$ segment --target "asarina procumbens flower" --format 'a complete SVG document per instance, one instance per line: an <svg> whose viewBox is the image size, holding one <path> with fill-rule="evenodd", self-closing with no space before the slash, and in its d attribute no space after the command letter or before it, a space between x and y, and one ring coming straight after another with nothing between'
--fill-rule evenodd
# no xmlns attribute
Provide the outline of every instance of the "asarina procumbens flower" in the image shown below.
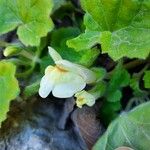
<svg viewBox="0 0 150 150"><path fill-rule="evenodd" d="M82 108L83 105L85 104L89 106L93 106L95 103L96 98L91 94L84 90L81 91L75 94L76 99L76 103L77 107Z"/></svg>
<svg viewBox="0 0 150 150"><path fill-rule="evenodd" d="M91 106L93 106L94 105L96 100L104 95L106 87L106 86L105 82L99 82L101 83L96 83L98 84L94 86L91 90L87 91L83 90L79 92L78 91L75 95L76 99L76 104L79 108L83 108L81 107L86 104L86 105Z"/></svg>
<svg viewBox="0 0 150 150"><path fill-rule="evenodd" d="M53 97L54 96L60 98L67 98L72 96L76 93L80 91L85 88L86 84L90 84L96 82L96 74L92 71L80 65L76 64L73 63L63 59L62 58L53 48L49 47L48 46L50 56L51 56L55 63L55 66L48 66L45 71L45 75L42 78L40 85L39 94L42 98L46 98L52 90Z"/></svg>

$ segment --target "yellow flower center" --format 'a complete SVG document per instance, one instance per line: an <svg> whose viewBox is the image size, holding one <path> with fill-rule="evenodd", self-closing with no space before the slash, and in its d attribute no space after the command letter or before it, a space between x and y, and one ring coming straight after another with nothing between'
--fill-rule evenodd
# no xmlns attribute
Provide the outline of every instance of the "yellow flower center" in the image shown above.
<svg viewBox="0 0 150 150"><path fill-rule="evenodd" d="M56 68L61 72L67 72L69 71L65 69L57 65L56 64Z"/></svg>
<svg viewBox="0 0 150 150"><path fill-rule="evenodd" d="M85 104L85 99L82 97L81 97L77 99L78 103L81 105Z"/></svg>

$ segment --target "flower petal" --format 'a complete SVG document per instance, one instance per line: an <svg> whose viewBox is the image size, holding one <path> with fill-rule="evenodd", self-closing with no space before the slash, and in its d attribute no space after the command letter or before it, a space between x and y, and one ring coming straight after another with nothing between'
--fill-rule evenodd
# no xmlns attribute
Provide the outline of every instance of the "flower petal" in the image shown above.
<svg viewBox="0 0 150 150"><path fill-rule="evenodd" d="M88 92L84 90L81 91L75 94L75 96L77 99L76 98L76 103L79 108L83 108L81 107L85 104L89 106L93 106L95 104L95 100L96 100L94 96Z"/></svg>
<svg viewBox="0 0 150 150"><path fill-rule="evenodd" d="M61 60L62 60L62 58L57 51L53 49L53 48L49 46L48 48L50 56L51 56L54 61L55 62Z"/></svg>
<svg viewBox="0 0 150 150"><path fill-rule="evenodd" d="M80 76L71 72L66 72L68 73L62 73L59 79L59 82L57 83L52 91L52 92L55 97L61 98L65 98L72 97L76 92L80 91L85 88L86 84L83 78Z"/></svg>
<svg viewBox="0 0 150 150"><path fill-rule="evenodd" d="M45 70L45 74L49 74L56 68L53 66L49 65Z"/></svg>
<svg viewBox="0 0 150 150"><path fill-rule="evenodd" d="M40 84L39 94L42 98L46 98L52 90L54 86L54 84L53 80L52 80L50 75L48 74L47 74L43 76Z"/></svg>
<svg viewBox="0 0 150 150"><path fill-rule="evenodd" d="M87 68L77 64L72 63L66 60L62 60L55 62L56 64L61 66L66 69L70 71L80 75L84 78L85 82L89 84L92 83L96 82L96 74L94 72Z"/></svg>

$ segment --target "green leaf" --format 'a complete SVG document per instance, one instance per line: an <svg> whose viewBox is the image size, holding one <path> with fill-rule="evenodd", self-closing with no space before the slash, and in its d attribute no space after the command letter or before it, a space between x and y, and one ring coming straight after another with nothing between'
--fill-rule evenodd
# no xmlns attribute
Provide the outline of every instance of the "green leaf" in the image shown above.
<svg viewBox="0 0 150 150"><path fill-rule="evenodd" d="M111 77L111 81L110 79L107 89L106 96L104 96L108 99L106 100L110 102L115 102L120 101L121 97L122 97L121 88L122 88L128 85L130 81L130 76L126 69L125 70L121 64L118 64L118 67L117 65Z"/></svg>
<svg viewBox="0 0 150 150"><path fill-rule="evenodd" d="M57 20L61 20L61 22L65 21L66 19L66 17L71 19L71 20L76 22L79 16L77 17L75 18L77 19L74 18L75 16L71 14L75 14L76 10L76 8L74 4L73 5L72 1L68 0L70 1L66 0L53 0L54 4L52 15L52 18L56 19L57 17ZM63 27L65 25L64 23Z"/></svg>
<svg viewBox="0 0 150 150"><path fill-rule="evenodd" d="M130 1L124 0L120 1L104 0L81 0L81 3L83 8L86 12L84 23L86 27L86 31L85 32L87 36L89 32L93 32L94 36L94 32L99 32L100 38L99 44L100 42L102 49L103 54L104 53L108 53L114 60L117 60L123 57L136 58L142 58L144 59L149 55L150 51L150 15L150 1L145 1L147 0L141 1L142 0ZM91 43L91 40L87 45L93 46L96 44L95 42ZM68 45L72 47L72 43L68 43L70 44ZM79 38L75 39L79 42ZM72 41L75 43L75 40ZM78 49L78 46L75 48Z"/></svg>
<svg viewBox="0 0 150 150"><path fill-rule="evenodd" d="M144 80L144 84L145 88L150 88L150 70L148 70L147 72L146 70L143 80Z"/></svg>
<svg viewBox="0 0 150 150"><path fill-rule="evenodd" d="M63 58L64 59L68 60L72 62L78 63L88 67L92 65L98 56L99 54L99 50L95 48L93 49L87 49L83 51L79 52L75 51L74 49L70 48L67 47L66 42L67 40L76 36L80 34L80 32L78 28L69 27L67 28L61 28L52 32L51 42L51 46L55 48L60 54Z"/></svg>
<svg viewBox="0 0 150 150"><path fill-rule="evenodd" d="M104 125L108 126L111 121L115 119L118 115L118 113L121 109L122 107L120 101L115 102L111 102L105 101L104 102L100 110L101 118L102 122L103 120Z"/></svg>
<svg viewBox="0 0 150 150"><path fill-rule="evenodd" d="M51 35L51 44L50 44L62 57L62 58L70 61L76 63L83 65L87 67L90 67L94 62L98 56L99 54L99 50L95 48L91 49L87 49L84 51L78 52L71 48L68 48L66 44L66 42L67 40L76 36L80 34L80 32L78 28L70 27L66 27L68 28L61 28L53 31ZM43 57L40 65L41 71L42 72L44 72L45 68L49 65L53 65L54 63L50 56L49 55L44 57Z"/></svg>
<svg viewBox="0 0 150 150"><path fill-rule="evenodd" d="M13 56L17 55L21 52L22 48L20 45L11 45L7 47L6 47L3 52L4 56L7 57Z"/></svg>
<svg viewBox="0 0 150 150"><path fill-rule="evenodd" d="M110 124L107 130L104 135L100 138L94 147L93 150L113 150L121 146L127 146L132 148L136 150L145 150L149 149L150 129L150 102L148 102L143 104L142 104L135 108L131 111L128 113L124 113L120 115L117 119Z"/></svg>
<svg viewBox="0 0 150 150"><path fill-rule="evenodd" d="M101 31L102 29L100 25L96 22L92 16L92 15L87 12L86 13L84 16L84 22L86 29L86 31L96 31L94 32L98 31Z"/></svg>
<svg viewBox="0 0 150 150"><path fill-rule="evenodd" d="M88 49L90 49L92 46L97 44L98 42L99 44L100 38L100 33L98 32L87 32L82 34L81 34L77 37L73 39L67 41L67 43L68 47L72 47L73 48L77 51Z"/></svg>
<svg viewBox="0 0 150 150"><path fill-rule="evenodd" d="M40 81L37 81L35 82L30 85L25 87L25 89L23 93L25 97L26 98L30 97L36 94L39 89L40 85Z"/></svg>
<svg viewBox="0 0 150 150"><path fill-rule="evenodd" d="M104 94L106 90L106 86L107 88L106 83L107 82L100 81L98 82L97 83L93 88L88 91L88 92L96 97L96 99L97 99L101 98ZM100 74L103 75L101 77L101 81L104 75ZM100 67L99 69L101 69Z"/></svg>
<svg viewBox="0 0 150 150"><path fill-rule="evenodd" d="M100 28L97 22L95 22L91 15L88 13L86 13L84 17L84 23L86 27L85 33L80 34L79 36L73 39L69 39L67 42L68 47L74 48L77 51L86 50L84 49L89 49L93 46L99 43L100 39L100 34L99 30Z"/></svg>
<svg viewBox="0 0 150 150"><path fill-rule="evenodd" d="M101 109L101 111L102 119L104 120L103 122L108 125L110 122L118 116L118 112L120 111L121 107L121 101L120 101L122 97L122 88L128 86L130 82L130 76L126 69L123 68L122 63L119 63L116 67L111 75L111 78L106 88L105 95L104 94L105 99L104 103Z"/></svg>
<svg viewBox="0 0 150 150"><path fill-rule="evenodd" d="M18 95L20 91L19 89L18 82L15 77L15 70L16 70L15 66L11 63L3 61L0 61L0 125L1 127L1 122L5 120L6 118L6 114L9 110L9 105L11 100L15 99Z"/></svg>
<svg viewBox="0 0 150 150"><path fill-rule="evenodd" d="M97 77L96 76L97 80L97 84L99 81L102 81L102 78L103 80L106 75L106 70L105 69L101 67L102 68L96 67L94 67L90 69L93 71L95 72L93 73L95 73Z"/></svg>
<svg viewBox="0 0 150 150"><path fill-rule="evenodd" d="M95 48L91 49L88 49L84 51L80 52L79 53L80 57L79 60L76 61L76 63L78 63L87 67L91 67L97 58L99 54L99 50Z"/></svg>
<svg viewBox="0 0 150 150"><path fill-rule="evenodd" d="M111 93L107 93L109 94L105 97L107 97L107 101L112 102L116 102L121 100L122 96L122 92L118 89L114 90L115 89L111 89L107 90Z"/></svg>
<svg viewBox="0 0 150 150"><path fill-rule="evenodd" d="M58 9L63 5L67 3L66 0L53 0L54 5L53 10L54 11Z"/></svg>
<svg viewBox="0 0 150 150"><path fill-rule="evenodd" d="M145 91L141 90L140 87L140 77L139 79L138 75L134 74L133 75L130 81L130 87L131 87L133 91L133 95L137 97L142 97L140 96L146 95Z"/></svg>
<svg viewBox="0 0 150 150"><path fill-rule="evenodd" d="M13 30L17 27L18 27L17 33L19 37L19 38L25 45L38 46L40 43L40 38L46 36L47 33L51 30L52 30L53 26L52 20L49 17L53 5L51 0L20 0L0 0L0 34L3 34Z"/></svg>
<svg viewBox="0 0 150 150"><path fill-rule="evenodd" d="M44 73L47 66L50 65L54 65L54 63L51 57L47 54L49 56L43 56L45 57L41 58L40 68L42 75Z"/></svg>
<svg viewBox="0 0 150 150"><path fill-rule="evenodd" d="M63 28L60 28L56 30L55 29L52 33L51 40L51 46L55 48L58 47L63 47L67 48L66 41L71 38L78 36L80 34L80 30L78 28L74 27L65 27L67 28L61 27Z"/></svg>

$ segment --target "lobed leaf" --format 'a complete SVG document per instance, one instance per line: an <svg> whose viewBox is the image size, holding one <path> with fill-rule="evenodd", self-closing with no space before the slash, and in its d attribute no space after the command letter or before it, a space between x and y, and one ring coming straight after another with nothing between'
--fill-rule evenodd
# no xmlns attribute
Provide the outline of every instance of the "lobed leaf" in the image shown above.
<svg viewBox="0 0 150 150"><path fill-rule="evenodd" d="M19 87L17 79L15 77L15 72L16 68L15 67L12 63L3 61L0 61L0 125L1 127L1 122L5 120L6 118L6 114L9 110L9 105L11 100L15 99L18 95L20 90L19 91Z"/></svg>
<svg viewBox="0 0 150 150"><path fill-rule="evenodd" d="M95 32L99 32L100 38L99 43L101 44L102 48L102 53L107 53L115 60L117 60L123 57L136 58L140 58L144 59L149 55L150 51L150 15L150 1L143 0L143 1L139 0L135 1L119 0L118 1L114 0L81 0L81 3L83 8L86 12L84 21L86 28L86 32L85 30L86 35L89 35L88 32L93 35L90 37L93 38ZM79 43L80 36L78 38L68 41L68 46L72 47L78 50L78 44L76 47L74 44L76 39ZM94 40L91 44L91 39L88 43L86 40L87 44L88 45L93 46L96 44ZM80 50L84 49L82 48L84 47L80 46ZM82 45L85 46L85 43Z"/></svg>
<svg viewBox="0 0 150 150"><path fill-rule="evenodd" d="M73 39L67 41L67 45L72 48L73 48L77 51L88 49L90 49L92 46L97 44L98 42L99 44L100 37L100 33L98 32L88 32L81 34L77 37Z"/></svg>
<svg viewBox="0 0 150 150"><path fill-rule="evenodd" d="M109 82L107 89L106 95L107 101L111 102L115 102L120 101L121 97L122 97L121 88L125 87L126 85L127 87L130 81L130 76L126 69L125 70L121 64L118 64L118 67L117 65L113 73L110 81Z"/></svg>
<svg viewBox="0 0 150 150"><path fill-rule="evenodd" d="M56 31L55 30L52 34L51 41L51 46L55 48L60 54L64 59L77 63L81 64L88 67L92 65L98 56L99 55L99 51L95 48L96 49L87 49L83 51L79 52L75 51L74 49L70 48L67 47L66 42L67 40L76 36L80 34L80 32L78 28L68 27L66 28L61 28Z"/></svg>
<svg viewBox="0 0 150 150"><path fill-rule="evenodd" d="M121 146L125 146L130 147L134 149L144 150L149 149L150 129L150 115L149 117L150 109L150 102L149 102L142 104L135 108L131 111L130 112L121 114L117 119L110 124L107 130L104 135L100 138L94 147L93 150L100 150L98 149L105 150L113 150Z"/></svg>
<svg viewBox="0 0 150 150"><path fill-rule="evenodd" d="M19 37L19 38L25 45L38 46L40 43L40 38L46 36L47 33L51 30L52 30L53 26L52 20L49 17L53 5L51 0L0 0L0 34L3 34L13 30L18 27L17 33Z"/></svg>

